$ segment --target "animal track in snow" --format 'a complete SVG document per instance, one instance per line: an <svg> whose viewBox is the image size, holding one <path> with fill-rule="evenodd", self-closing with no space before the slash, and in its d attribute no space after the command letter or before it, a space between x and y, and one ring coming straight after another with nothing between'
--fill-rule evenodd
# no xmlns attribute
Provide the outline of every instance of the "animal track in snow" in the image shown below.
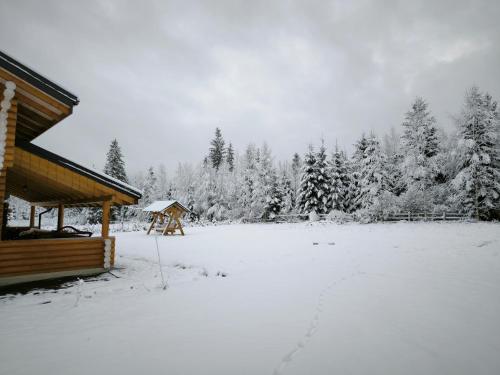
<svg viewBox="0 0 500 375"><path fill-rule="evenodd" d="M287 366L293 361L294 357L304 349L309 340L311 340L317 331L319 326L320 316L323 311L326 296L328 295L333 287L338 284L348 280L348 277L343 277L338 280L332 282L322 289L318 297L318 301L316 307L315 312L308 328L304 335L296 344L281 360L280 364L273 370L273 375L281 375ZM359 269L350 276L352 277L363 274Z"/></svg>

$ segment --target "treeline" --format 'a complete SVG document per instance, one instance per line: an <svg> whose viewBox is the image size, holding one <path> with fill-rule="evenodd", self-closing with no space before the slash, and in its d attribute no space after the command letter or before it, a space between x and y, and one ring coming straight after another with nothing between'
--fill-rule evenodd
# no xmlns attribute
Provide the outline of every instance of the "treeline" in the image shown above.
<svg viewBox="0 0 500 375"><path fill-rule="evenodd" d="M463 105L456 119L456 131L448 134L439 128L425 100L418 97L404 117L400 129L380 137L373 133L362 135L354 146L354 153L350 156L337 147L328 152L324 143L315 146L311 145L302 158L296 153L290 161L276 163L267 144L260 147L250 144L241 155L236 153L230 143L227 148L220 129L216 129L215 136L210 144L209 153L199 165L180 164L174 176L169 180L161 167L157 172L151 167L145 177L137 176L134 182L144 189L143 206L157 199L179 199L192 210L192 217L213 220L252 218L268 218L279 214L344 212L366 219L374 219L384 213L407 211L457 211L482 219L490 219L498 215L500 204L500 120L497 104L490 95L474 87L467 91Z"/></svg>

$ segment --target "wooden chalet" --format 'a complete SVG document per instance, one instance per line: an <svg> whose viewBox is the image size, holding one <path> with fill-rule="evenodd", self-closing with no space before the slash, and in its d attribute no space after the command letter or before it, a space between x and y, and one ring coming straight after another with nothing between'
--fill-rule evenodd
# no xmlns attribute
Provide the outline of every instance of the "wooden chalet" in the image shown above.
<svg viewBox="0 0 500 375"><path fill-rule="evenodd" d="M169 200L165 201L156 201L142 210L152 214L152 221L147 233L148 235L152 231L160 232L164 235L173 234L177 231L182 235L184 235L181 220L182 216L190 210L176 200Z"/></svg>
<svg viewBox="0 0 500 375"><path fill-rule="evenodd" d="M115 206L136 204L141 195L137 189L103 174L82 166L33 144L33 140L70 115L79 101L76 96L8 56L0 51L0 198L3 203L10 196L16 196L30 203L31 209L29 227L9 227L6 219L8 207L6 203L0 206L0 286L22 282L76 275L96 274L112 267L114 263L115 239L109 235L110 206ZM102 207L102 234L98 237L92 237L90 233L83 233L64 225L64 207ZM42 215L35 217L36 207L58 210L57 230L42 231L39 226Z"/></svg>

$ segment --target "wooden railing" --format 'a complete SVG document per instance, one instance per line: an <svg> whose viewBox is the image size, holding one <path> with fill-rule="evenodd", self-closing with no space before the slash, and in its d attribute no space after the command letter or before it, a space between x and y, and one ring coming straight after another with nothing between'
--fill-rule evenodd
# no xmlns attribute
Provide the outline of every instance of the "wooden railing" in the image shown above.
<svg viewBox="0 0 500 375"><path fill-rule="evenodd" d="M465 220L469 218L469 216L465 214L457 212L401 212L399 213L382 214L377 215L377 220L380 221L452 221ZM285 215L277 215L272 218L249 218L243 219L243 222L248 223L290 223L294 222L307 221L310 216L307 214L289 214ZM318 214L317 217L321 220L327 220L330 215L326 214ZM346 221L354 220L350 214L345 214Z"/></svg>
<svg viewBox="0 0 500 375"><path fill-rule="evenodd" d="M46 239L24 240L0 241L0 277L8 277L34 274L66 271L84 269L97 269L105 267L105 239L101 237L87 238L76 238ZM110 259L109 265L112 267L114 263L114 255L115 241L114 237L108 237L111 241L111 247L109 251Z"/></svg>
<svg viewBox="0 0 500 375"><path fill-rule="evenodd" d="M468 218L468 216L462 213L454 212L403 212L399 213L393 213L385 215L380 215L380 220L383 221L453 221L464 220Z"/></svg>

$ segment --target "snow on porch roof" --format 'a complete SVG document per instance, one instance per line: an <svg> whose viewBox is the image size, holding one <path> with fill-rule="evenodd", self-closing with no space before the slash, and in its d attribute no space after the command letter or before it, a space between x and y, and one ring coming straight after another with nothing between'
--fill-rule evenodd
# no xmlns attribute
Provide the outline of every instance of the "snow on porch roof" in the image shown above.
<svg viewBox="0 0 500 375"><path fill-rule="evenodd" d="M142 197L142 191L130 185L105 174L83 166L40 147L30 142L20 141L16 141L16 146L24 150L34 154L50 161L65 168L67 168L79 174L89 178L95 181L132 197L139 199Z"/></svg>
<svg viewBox="0 0 500 375"><path fill-rule="evenodd" d="M160 212L176 204L183 208L187 212L191 211L182 204L176 200L168 200L166 201L156 201L151 204L143 209L144 212Z"/></svg>

